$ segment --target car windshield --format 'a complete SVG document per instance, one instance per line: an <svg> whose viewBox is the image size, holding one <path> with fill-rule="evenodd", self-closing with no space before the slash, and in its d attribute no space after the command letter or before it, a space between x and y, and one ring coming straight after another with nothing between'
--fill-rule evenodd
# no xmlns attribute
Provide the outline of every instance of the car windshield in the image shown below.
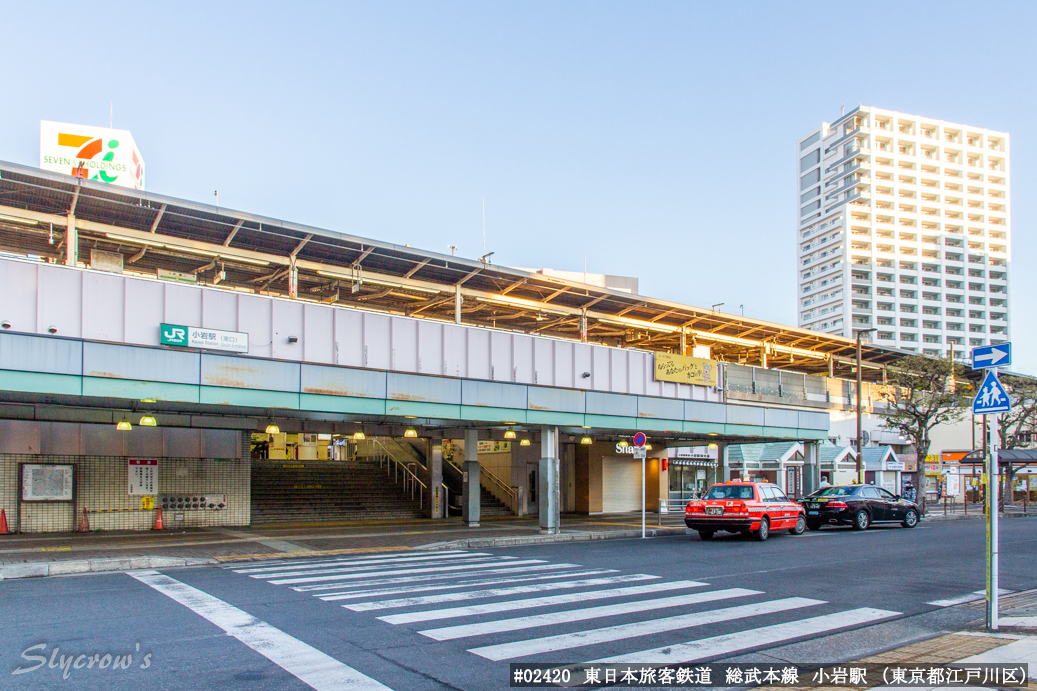
<svg viewBox="0 0 1037 691"><path fill-rule="evenodd" d="M810 496L822 497L845 496L855 494L859 488L854 486L833 486L822 489Z"/></svg>
<svg viewBox="0 0 1037 691"><path fill-rule="evenodd" d="M715 486L710 488L704 499L754 499L754 494L752 486L744 485L728 485L726 486Z"/></svg>

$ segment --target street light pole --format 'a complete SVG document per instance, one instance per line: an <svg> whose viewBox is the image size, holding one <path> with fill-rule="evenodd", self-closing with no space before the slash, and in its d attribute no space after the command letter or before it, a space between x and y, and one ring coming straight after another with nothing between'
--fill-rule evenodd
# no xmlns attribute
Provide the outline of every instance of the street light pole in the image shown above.
<svg viewBox="0 0 1037 691"><path fill-rule="evenodd" d="M858 483L864 484L863 438L862 421L862 334L872 332L878 330L875 328L857 330L856 335L856 363L857 385L856 391L857 453L856 463L857 479Z"/></svg>

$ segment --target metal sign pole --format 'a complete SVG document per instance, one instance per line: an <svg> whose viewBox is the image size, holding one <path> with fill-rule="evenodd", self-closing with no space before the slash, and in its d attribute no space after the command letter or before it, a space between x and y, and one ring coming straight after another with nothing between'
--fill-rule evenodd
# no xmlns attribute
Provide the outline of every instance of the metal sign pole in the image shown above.
<svg viewBox="0 0 1037 691"><path fill-rule="evenodd" d="M999 558L998 554L999 532L998 516L999 498L999 479L998 454L999 432L999 416L992 414L988 447L990 451L987 461L987 615L988 630L998 631L999 601Z"/></svg>
<svg viewBox="0 0 1037 691"><path fill-rule="evenodd" d="M642 538L646 538L646 496L647 492L646 481L646 459L643 455L641 459L642 463Z"/></svg>
<svg viewBox="0 0 1037 691"><path fill-rule="evenodd" d="M998 631L999 607L999 511L1000 499L999 456L999 413L1011 411L1011 398L998 379L998 368L1012 364L1012 343L1002 343L995 345L977 347L972 350L972 363L974 369L984 368L987 372L972 404L973 415L984 415L984 460L986 468L986 490L985 507L987 516L986 551L986 582L987 626L990 631ZM987 415L991 415L989 429L987 423Z"/></svg>

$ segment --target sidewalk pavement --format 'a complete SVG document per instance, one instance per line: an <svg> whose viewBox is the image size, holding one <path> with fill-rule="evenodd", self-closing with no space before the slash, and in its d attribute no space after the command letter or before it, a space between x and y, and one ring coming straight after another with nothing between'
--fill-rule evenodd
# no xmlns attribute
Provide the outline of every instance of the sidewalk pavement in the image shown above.
<svg viewBox="0 0 1037 691"><path fill-rule="evenodd" d="M144 568L153 568L261 559L415 549L481 548L591 540L640 538L641 529L640 515L621 514L593 516L563 515L561 533L550 535L541 534L536 516L484 519L478 527L465 527L459 518L359 522L272 524L249 527L207 528L138 532L56 533L0 536L0 579ZM657 514L650 514L646 532L649 537L686 534L682 515L665 515L661 526Z"/></svg>
<svg viewBox="0 0 1037 691"><path fill-rule="evenodd" d="M1024 688L1033 691L1037 686L1037 636L997 634L965 631L946 634L889 650L882 653L847 662L844 666L856 664L869 665L941 665L977 663L1028 663L1028 684ZM872 691L891 689L918 691L934 691L950 687L932 686L899 686L872 686ZM800 687L804 691L847 691L847 687L817 685ZM752 691L787 691L787 687L775 687L759 686ZM858 686L853 691L863 691L866 687ZM981 689L986 687L970 686L969 689Z"/></svg>
<svg viewBox="0 0 1037 691"><path fill-rule="evenodd" d="M929 520L956 519L984 519L984 505L980 503L969 503L967 507L963 504L958 504L938 502L927 502L926 507L927 512L925 518ZM1037 517L1037 508L1031 503L1021 503L1015 504L1006 504L999 513L1000 518L1012 518Z"/></svg>

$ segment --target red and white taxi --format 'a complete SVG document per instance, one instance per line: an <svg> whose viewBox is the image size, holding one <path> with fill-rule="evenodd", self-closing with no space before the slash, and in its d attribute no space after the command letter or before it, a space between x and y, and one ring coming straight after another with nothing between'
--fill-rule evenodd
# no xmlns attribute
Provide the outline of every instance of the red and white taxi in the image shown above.
<svg viewBox="0 0 1037 691"><path fill-rule="evenodd" d="M732 481L711 486L701 499L689 502L686 507L685 522L689 528L697 530L702 540L711 540L716 531L739 532L747 535L752 534L759 541L765 541L772 531L787 529L791 535L801 535L806 529L805 509L799 504L790 500L779 487L769 483Z"/></svg>

